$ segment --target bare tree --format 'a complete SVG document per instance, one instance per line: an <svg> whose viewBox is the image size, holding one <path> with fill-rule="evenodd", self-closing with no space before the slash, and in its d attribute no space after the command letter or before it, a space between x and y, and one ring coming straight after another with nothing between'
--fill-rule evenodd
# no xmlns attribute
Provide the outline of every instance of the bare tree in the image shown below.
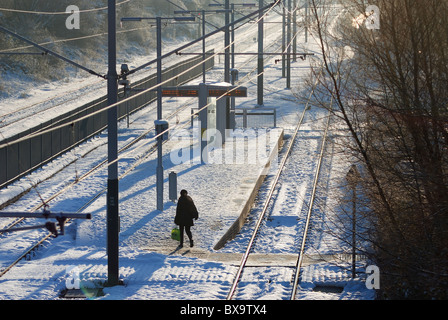
<svg viewBox="0 0 448 320"><path fill-rule="evenodd" d="M374 237L370 239L375 249L375 258L382 272L382 293L385 298L446 298L448 279L448 218L447 169L448 151L447 147L448 79L448 29L443 21L448 13L448 2L432 0L378 0L371 3L380 9L380 30L370 30L364 23L369 17L366 5L354 0L343 1L339 6L327 1L311 0L314 31L317 36L322 57L322 63L314 73L321 85L316 98L322 105L332 97L337 106L332 112L345 123L351 137L351 152L362 163L366 173L361 183L365 195L369 200L369 208L373 215Z"/></svg>

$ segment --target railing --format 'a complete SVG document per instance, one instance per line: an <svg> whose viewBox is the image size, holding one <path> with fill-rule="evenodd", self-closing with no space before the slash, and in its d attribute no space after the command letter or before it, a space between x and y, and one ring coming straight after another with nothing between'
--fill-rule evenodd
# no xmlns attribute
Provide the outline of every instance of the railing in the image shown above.
<svg viewBox="0 0 448 320"><path fill-rule="evenodd" d="M235 109L235 117L236 127L248 128L248 127L252 128L261 127L276 127L276 108L263 108L249 109L245 108L243 109Z"/></svg>

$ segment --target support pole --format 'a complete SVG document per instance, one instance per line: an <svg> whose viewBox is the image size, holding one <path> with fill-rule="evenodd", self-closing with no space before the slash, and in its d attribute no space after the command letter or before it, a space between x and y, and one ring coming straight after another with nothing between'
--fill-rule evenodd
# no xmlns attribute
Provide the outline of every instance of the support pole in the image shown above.
<svg viewBox="0 0 448 320"><path fill-rule="evenodd" d="M230 83L230 5L229 0L225 0L225 35L224 40L225 51L224 72L224 82L229 83Z"/></svg>
<svg viewBox="0 0 448 320"><path fill-rule="evenodd" d="M356 191L356 184L353 184L352 187L353 196L352 199L352 279L356 279L356 200L357 202L356 196L357 198Z"/></svg>
<svg viewBox="0 0 448 320"><path fill-rule="evenodd" d="M107 244L108 266L108 286L114 286L119 284L119 227L118 172L118 150L117 139L118 133L117 124L117 106L108 109L108 170L107 193ZM115 0L108 0L108 63L107 86L108 93L107 95L108 105L115 104L118 100L118 77L116 69L116 5Z"/></svg>
<svg viewBox="0 0 448 320"><path fill-rule="evenodd" d="M225 33L225 77L224 82L229 83L230 83L230 4L229 0L225 0L225 26L226 24ZM226 129L230 129L230 112L231 106L230 99L229 97L225 97L226 107Z"/></svg>
<svg viewBox="0 0 448 320"><path fill-rule="evenodd" d="M157 92L157 120L162 120L162 88L160 84L162 83L162 71L161 50L162 46L161 27L161 17L156 17L157 41L157 85L158 83ZM162 137L160 134L157 138L157 147L158 153L156 174L157 196L157 210L163 211L163 161Z"/></svg>
<svg viewBox="0 0 448 320"><path fill-rule="evenodd" d="M257 106L263 106L263 90L264 90L263 86L264 76L263 78L264 69L263 52L264 48L263 39L264 38L263 31L263 17L264 11L259 11L258 32L258 62L257 93ZM263 8L263 1L259 0L259 8Z"/></svg>
<svg viewBox="0 0 448 320"><path fill-rule="evenodd" d="M286 47L286 38L285 40L286 34L286 8L283 2L283 6L282 25L282 78L285 78L286 76L286 69L285 71L286 65L286 61L284 53L285 53Z"/></svg>
<svg viewBox="0 0 448 320"><path fill-rule="evenodd" d="M234 56L235 50L235 27L234 23L235 19L235 6L233 2L231 5L231 22L232 26L231 39L231 69L234 69L235 67L235 54Z"/></svg>
<svg viewBox="0 0 448 320"><path fill-rule="evenodd" d="M290 57L291 49L291 0L288 0L287 24L287 48L286 67L286 71L287 75L286 80L286 88L289 89L291 88L291 59L290 61L291 55Z"/></svg>
<svg viewBox="0 0 448 320"><path fill-rule="evenodd" d="M204 107L208 104L208 86L204 83L199 85L199 96L198 100L199 116L199 137L200 159L200 164L207 164L208 162L207 141L208 116L208 107Z"/></svg>
<svg viewBox="0 0 448 320"><path fill-rule="evenodd" d="M293 41L292 39L293 61L296 62L297 60L296 54L297 48L297 5L297 0L294 0L293 5L294 9L293 14L292 25L293 23L292 29Z"/></svg>
<svg viewBox="0 0 448 320"><path fill-rule="evenodd" d="M206 83L206 66L205 62L206 58L206 46L205 27L205 22L206 24L205 15L205 10L202 10L202 35L203 39L202 44L203 54L202 61L203 59L202 67L203 79L203 83Z"/></svg>
<svg viewBox="0 0 448 320"><path fill-rule="evenodd" d="M353 196L352 197L352 279L356 278L356 207L357 197L356 190L358 182L360 178L360 175L356 167L356 165L352 165L347 174L346 179L350 188L352 189Z"/></svg>

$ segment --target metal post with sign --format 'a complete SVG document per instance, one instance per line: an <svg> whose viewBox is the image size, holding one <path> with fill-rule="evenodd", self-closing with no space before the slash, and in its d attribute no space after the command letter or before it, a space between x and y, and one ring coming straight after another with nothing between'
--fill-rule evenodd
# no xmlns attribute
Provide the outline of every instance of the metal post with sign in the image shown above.
<svg viewBox="0 0 448 320"><path fill-rule="evenodd" d="M227 126L229 114L226 111L225 98L232 97L247 97L247 87L238 87L227 84L220 85L214 84L207 84L201 83L198 85L188 85L176 87L164 87L162 90L162 96L167 97L198 97L198 105L199 111L198 116L200 125L199 134L200 155L201 163L208 163L207 152L204 152L210 137L204 136L208 128L212 127L221 133L222 142L225 136L225 130ZM218 98L215 108L215 117L209 117L210 98ZM209 123L214 120L214 123Z"/></svg>
<svg viewBox="0 0 448 320"><path fill-rule="evenodd" d="M348 185L352 190L353 194L352 199L352 278L356 278L356 204L357 198L356 189L360 179L360 174L357 169L356 165L352 165L347 174L346 178Z"/></svg>
<svg viewBox="0 0 448 320"><path fill-rule="evenodd" d="M57 224L49 221L42 225L37 225L21 227L9 228L0 230L0 234L7 232L11 232L29 230L36 229L45 228L52 233L54 237L65 234L65 224L68 220L73 219L91 219L91 213L78 213L56 212L51 212L46 208L44 208L43 212L39 213L21 212L0 212L0 218L12 218L10 217L19 218L38 218L47 220L50 219L55 219L57 222ZM57 226L59 226L59 231L57 230Z"/></svg>
<svg viewBox="0 0 448 320"><path fill-rule="evenodd" d="M130 17L128 18L122 18L121 21L131 21L152 20L156 20L157 38L157 109L156 132L159 128L157 126L162 119L162 90L161 86L162 78L162 51L161 20L188 21L195 21L195 17ZM163 211L163 177L164 173L162 158L163 157L162 142L163 140L160 134L157 138L158 154L157 167L156 172L157 210Z"/></svg>
<svg viewBox="0 0 448 320"><path fill-rule="evenodd" d="M119 188L118 183L118 165L117 161L118 157L118 128L117 105L108 110L108 170L107 193L107 244L108 266L108 286L114 286L119 284L119 204L118 193ZM108 105L114 105L118 100L118 77L116 69L116 0L108 0L108 52L107 97Z"/></svg>

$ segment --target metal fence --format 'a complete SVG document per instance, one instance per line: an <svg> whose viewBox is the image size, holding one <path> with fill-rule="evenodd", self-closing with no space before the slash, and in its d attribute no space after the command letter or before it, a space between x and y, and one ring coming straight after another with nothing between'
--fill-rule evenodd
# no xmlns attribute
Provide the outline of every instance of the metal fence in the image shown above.
<svg viewBox="0 0 448 320"><path fill-rule="evenodd" d="M0 142L7 145L0 149L0 189L23 176L47 163L72 148L107 128L107 109L78 122L76 120L107 107L107 96L103 96L72 111L63 114L53 119ZM162 74L162 81L170 79L164 86L174 86L181 85L201 75L202 71L202 64L200 64L202 57L198 56L181 62L164 70ZM156 91L149 91L118 106L118 115L119 119L144 107L156 99ZM149 89L157 84L156 75L155 74L132 84L134 88ZM17 142L17 140L28 135L54 127L63 125L67 125L53 131L31 138ZM206 70L211 69L214 65L214 59L208 59L206 63ZM191 68L187 73L179 74ZM124 96L121 89L119 96ZM134 95L138 93L131 93L130 96Z"/></svg>
<svg viewBox="0 0 448 320"><path fill-rule="evenodd" d="M235 126L243 128L260 128L275 127L277 126L276 121L276 109L265 108L261 108L249 109L246 108L242 109L235 109Z"/></svg>

